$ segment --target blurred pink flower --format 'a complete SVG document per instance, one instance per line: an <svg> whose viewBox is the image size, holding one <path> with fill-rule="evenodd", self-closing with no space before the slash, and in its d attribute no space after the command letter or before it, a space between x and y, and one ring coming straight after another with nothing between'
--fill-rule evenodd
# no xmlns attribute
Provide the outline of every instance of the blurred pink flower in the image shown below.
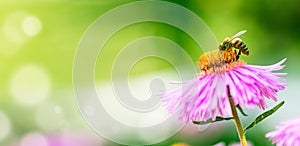
<svg viewBox="0 0 300 146"><path fill-rule="evenodd" d="M56 134L48 136L48 140L49 146L92 146L97 145L96 140L85 134L75 133L63 133L59 134Z"/></svg>
<svg viewBox="0 0 300 146"><path fill-rule="evenodd" d="M292 119L281 123L277 126L275 131L270 132L266 134L266 137L270 139L274 145L276 142L276 145L281 146L299 146L300 144L300 117L297 118L293 119Z"/></svg>
<svg viewBox="0 0 300 146"><path fill-rule="evenodd" d="M225 146L227 145L223 142L219 142L221 143L218 143L212 146ZM241 146L241 144L239 143L233 143L229 144L229 146ZM252 143L247 141L247 146L252 146Z"/></svg>
<svg viewBox="0 0 300 146"><path fill-rule="evenodd" d="M213 53L206 53L203 60L203 54L200 58L200 63L197 63L200 70L200 74L196 75L195 78L189 81L181 82L172 82L182 85L173 89L166 91L162 97L163 103L167 108L170 113L178 112L179 119L184 121L187 123L192 120L199 121L206 121L210 119L215 120L218 115L224 117L228 116L232 116L228 96L229 90L235 105L239 105L243 108L251 108L258 106L263 109L267 108L265 97L277 101L276 94L279 90L284 90L287 81L279 76L286 75L286 73L274 73L273 71L281 70L284 66L285 59L274 65L266 66L247 65L244 61L240 60L228 62L223 61L217 57Z"/></svg>
<svg viewBox="0 0 300 146"><path fill-rule="evenodd" d="M92 146L99 145L101 144L99 140L89 134L69 132L62 132L58 133L46 134L38 132L31 132L33 133L28 133L21 139L10 145L13 146Z"/></svg>
<svg viewBox="0 0 300 146"><path fill-rule="evenodd" d="M214 145L212 146L225 146L227 145L223 142L220 142Z"/></svg>

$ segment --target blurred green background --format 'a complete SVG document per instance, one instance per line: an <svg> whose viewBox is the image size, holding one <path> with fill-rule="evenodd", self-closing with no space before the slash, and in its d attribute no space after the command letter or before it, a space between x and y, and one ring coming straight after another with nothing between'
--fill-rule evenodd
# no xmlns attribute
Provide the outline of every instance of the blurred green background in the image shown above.
<svg viewBox="0 0 300 146"><path fill-rule="evenodd" d="M73 94L72 83L72 65L77 46L86 29L100 16L107 11L120 5L131 2L131 0L98 1L94 0L87 1L81 0L74 1L64 0L30 0L26 1L16 0L0 0L0 141L0 145L23 145L37 138L42 144L49 137L58 141L64 141L70 145L67 141L75 141L80 137L79 145L117 145L97 136L86 124L76 106L76 100ZM191 10L204 20L215 34L219 41L240 31L245 29L249 31L241 37L246 43L250 51L250 57L242 57L250 64L266 65L275 63L284 58L288 58L284 71L288 73L289 84L287 89L279 94L279 100L285 99L287 103L278 113L247 133L247 138L255 145L271 145L270 141L263 137L265 133L275 128L276 124L287 118L295 117L300 114L297 108L297 94L300 69L298 64L300 60L300 9L298 8L300 1L293 0L281 1L260 1L256 0L250 1L199 1L195 0L183 1L171 1ZM121 30L111 37L105 47L109 51L100 59L109 60L120 50L114 49L123 47L130 42L144 36L161 36L172 40L182 46L195 63L203 52L189 36L180 30L165 24L153 22L145 22L129 26ZM222 141L229 143L239 141L232 122L212 125L204 132L197 132L193 126L188 126L174 136L158 145L170 145L177 142L183 142L192 145L212 145ZM154 59L149 59L143 61L134 68L130 75L135 76L140 76L154 71L171 68L170 64ZM109 80L111 65L98 63L96 67L96 81ZM245 123L249 123L254 116L243 119ZM262 111L257 109L249 112L255 115ZM179 57L181 56L175 52L169 52Z"/></svg>

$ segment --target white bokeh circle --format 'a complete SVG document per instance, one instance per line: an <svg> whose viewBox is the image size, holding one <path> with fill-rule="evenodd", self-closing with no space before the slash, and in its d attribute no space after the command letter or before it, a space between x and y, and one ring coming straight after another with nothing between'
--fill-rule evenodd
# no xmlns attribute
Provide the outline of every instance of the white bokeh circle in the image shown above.
<svg viewBox="0 0 300 146"><path fill-rule="evenodd" d="M206 51L214 49L219 44L214 35L204 21L191 11L183 7L176 4L164 1L138 1L119 6L107 12L97 19L87 30L79 43L74 60L73 69L73 85L79 108L83 117L89 126L99 134L104 137L116 143L128 145L147 145L160 142L170 137L183 127L183 123L177 121L177 115L167 115L165 110L159 104L160 100L157 96L153 96L145 100L139 100L136 98L132 98L128 83L128 77L127 75L120 79L114 77L114 73L119 70L118 63L125 59L129 63L125 64L128 70L139 60L149 56L161 58L170 63L176 71L175 76L182 80L191 79L196 72L196 68L188 54L183 54L182 63L186 65L183 67L173 62L174 57L171 52L170 48L174 48L174 42L161 38L156 38L146 42L148 43L154 40L167 42L163 48L157 53L146 52L140 56L126 55L126 51L131 49L123 48L124 54L120 53L113 64L112 76L111 81L103 83L95 83L95 66L98 57L105 44L110 37L123 28L132 24L143 22L157 22L170 25L181 30L190 36L202 49ZM155 84L159 85L168 86L160 76L155 75L151 77L156 80ZM147 103L151 104L153 108L147 108ZM182 51L182 47L176 47ZM134 136L134 140L130 139Z"/></svg>
<svg viewBox="0 0 300 146"><path fill-rule="evenodd" d="M23 105L30 106L39 104L41 102L47 98L50 91L51 85L50 81L49 76L43 67L36 65L31 64L27 64L27 65L22 66L16 70L16 71L13 75L11 81L10 89L11 93L16 101L21 104Z"/></svg>
<svg viewBox="0 0 300 146"><path fill-rule="evenodd" d="M22 23L22 27L23 31L26 35L31 37L36 35L40 33L42 29L42 24L39 18L35 16L28 16L26 17L25 17Z"/></svg>
<svg viewBox="0 0 300 146"><path fill-rule="evenodd" d="M0 44L2 45L0 48L0 53L1 55L10 56L15 54L21 49L23 45L29 38L37 35L41 32L42 28L42 23L40 19L36 16L27 12L19 11L14 11L6 16L3 21L3 25L1 25L0 32Z"/></svg>

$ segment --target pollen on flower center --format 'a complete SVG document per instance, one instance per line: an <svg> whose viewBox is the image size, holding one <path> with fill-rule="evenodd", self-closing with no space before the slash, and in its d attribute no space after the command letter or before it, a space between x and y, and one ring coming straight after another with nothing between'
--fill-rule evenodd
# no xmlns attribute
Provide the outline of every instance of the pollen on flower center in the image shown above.
<svg viewBox="0 0 300 146"><path fill-rule="evenodd" d="M236 57L236 53L231 51L223 51L215 50L213 51L204 53L202 56L201 55L198 62L196 62L197 66L200 70L200 75L211 74L223 72L229 69L231 69L240 65L245 64L247 64L242 60L237 60Z"/></svg>

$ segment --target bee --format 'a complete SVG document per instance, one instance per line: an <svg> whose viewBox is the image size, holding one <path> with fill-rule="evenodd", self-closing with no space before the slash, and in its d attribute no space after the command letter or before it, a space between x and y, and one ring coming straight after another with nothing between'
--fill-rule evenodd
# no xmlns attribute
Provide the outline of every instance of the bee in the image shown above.
<svg viewBox="0 0 300 146"><path fill-rule="evenodd" d="M243 30L234 35L235 36L225 38L219 45L217 49L210 52L205 53L199 57L199 59L197 63L196 61L197 66L201 71L206 72L212 71L215 72L219 70L223 70L222 67L224 67L224 63L229 63L234 62L238 60L241 54L248 56L249 52L248 48L244 42L239 38L237 38L246 32L246 30Z"/></svg>
<svg viewBox="0 0 300 146"><path fill-rule="evenodd" d="M222 53L223 51L227 52L227 54L231 54L226 56L227 55L223 53L224 59L227 62L231 62L239 59L240 55L242 54L247 56L249 55L249 51L248 48L244 42L239 38L237 38L246 32L246 30L244 30L239 32L233 36L229 38L229 37L226 38L221 42L219 46L219 49ZM232 58L232 54L237 54L235 55L237 56L233 57ZM238 49L238 53L237 51Z"/></svg>

